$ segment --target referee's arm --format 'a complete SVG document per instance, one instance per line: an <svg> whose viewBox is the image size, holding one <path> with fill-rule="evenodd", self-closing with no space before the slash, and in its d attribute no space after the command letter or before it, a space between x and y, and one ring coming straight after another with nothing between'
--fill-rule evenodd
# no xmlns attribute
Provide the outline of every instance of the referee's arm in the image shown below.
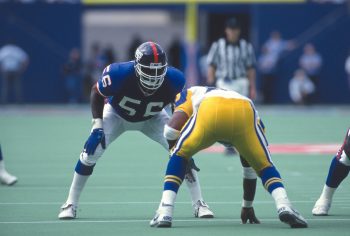
<svg viewBox="0 0 350 236"><path fill-rule="evenodd" d="M257 99L256 98L256 71L254 67L250 67L252 68L247 69L247 77L249 81L249 97L253 100Z"/></svg>
<svg viewBox="0 0 350 236"><path fill-rule="evenodd" d="M207 79L207 85L210 86L214 86L216 81L216 76L215 78L218 61L218 43L216 42L215 41L212 45L208 54L207 61L208 66Z"/></svg>
<svg viewBox="0 0 350 236"><path fill-rule="evenodd" d="M256 60L254 50L251 44L249 44L247 49L248 53L248 57L246 61L247 75L247 77L249 81L249 97L253 100L257 99L256 98L257 93L256 90L256 69L255 71Z"/></svg>

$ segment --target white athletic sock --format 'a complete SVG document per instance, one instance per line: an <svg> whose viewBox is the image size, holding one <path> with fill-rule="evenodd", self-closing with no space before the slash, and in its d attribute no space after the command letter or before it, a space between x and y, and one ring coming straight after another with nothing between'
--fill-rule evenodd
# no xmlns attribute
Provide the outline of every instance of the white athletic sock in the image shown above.
<svg viewBox="0 0 350 236"><path fill-rule="evenodd" d="M164 192L163 190L162 198L158 209L158 213L162 213L168 215L168 216L172 216L173 214L174 204L176 199L177 193L171 190L165 190Z"/></svg>
<svg viewBox="0 0 350 236"><path fill-rule="evenodd" d="M167 190L163 191L161 203L160 207L161 205L162 207L162 204L168 205L172 205L173 206L175 202L177 194L177 193L173 192L175 191L170 190Z"/></svg>
<svg viewBox="0 0 350 236"><path fill-rule="evenodd" d="M291 207L291 204L288 198L286 190L282 187L280 187L275 189L274 189L271 194L275 201L276 206L277 210L281 208L286 206Z"/></svg>
<svg viewBox="0 0 350 236"><path fill-rule="evenodd" d="M85 176L86 175L81 175L75 172L74 175L67 200L67 203L75 205L78 205L79 198L84 187L89 177L89 175Z"/></svg>
<svg viewBox="0 0 350 236"><path fill-rule="evenodd" d="M197 171L192 169L191 171L195 179L195 181L190 181L186 178L185 177L185 181L189 191L191 198L193 207L199 200L202 201L203 201L202 192L201 194L201 189L198 176Z"/></svg>
<svg viewBox="0 0 350 236"><path fill-rule="evenodd" d="M328 201L332 201L333 196L336 190L336 188L334 188L328 187L325 183L323 190L321 194L320 199L323 199Z"/></svg>

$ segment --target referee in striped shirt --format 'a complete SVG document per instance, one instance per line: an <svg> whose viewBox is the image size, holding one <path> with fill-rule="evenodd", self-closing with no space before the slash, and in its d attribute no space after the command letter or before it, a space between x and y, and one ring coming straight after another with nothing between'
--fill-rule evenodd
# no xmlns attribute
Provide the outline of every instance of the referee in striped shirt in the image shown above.
<svg viewBox="0 0 350 236"><path fill-rule="evenodd" d="M207 58L209 67L208 72L207 84L213 86L224 89L235 91L254 100L256 97L256 74L255 67L256 61L253 47L250 43L243 39L240 39L240 26L238 22L235 18L231 18L226 23L225 34L226 32L226 38L221 38L212 44Z"/></svg>

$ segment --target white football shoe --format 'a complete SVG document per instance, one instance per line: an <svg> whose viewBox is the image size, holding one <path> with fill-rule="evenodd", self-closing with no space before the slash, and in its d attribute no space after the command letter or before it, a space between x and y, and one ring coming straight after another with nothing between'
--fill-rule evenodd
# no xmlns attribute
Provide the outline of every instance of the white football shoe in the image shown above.
<svg viewBox="0 0 350 236"><path fill-rule="evenodd" d="M59 219L64 220L75 219L76 217L77 206L69 203L65 203L61 206L61 210L58 216Z"/></svg>
<svg viewBox="0 0 350 236"><path fill-rule="evenodd" d="M315 216L327 216L331 206L331 201L327 199L321 199L321 198L317 200L312 210L312 214Z"/></svg>
<svg viewBox="0 0 350 236"><path fill-rule="evenodd" d="M170 205L162 203L161 207L158 209L154 217L150 222L150 226L152 227L163 228L170 228L172 225L172 221L173 205Z"/></svg>
<svg viewBox="0 0 350 236"><path fill-rule="evenodd" d="M307 228L308 226L307 221L301 216L299 212L290 207L286 206L285 207L281 207L278 211L279 219L283 222L289 225L290 225L291 228Z"/></svg>
<svg viewBox="0 0 350 236"><path fill-rule="evenodd" d="M0 181L1 183L9 186L14 185L17 181L18 180L17 177L10 174L4 169L0 171Z"/></svg>
<svg viewBox="0 0 350 236"><path fill-rule="evenodd" d="M214 214L209 208L209 207L204 201L198 200L194 205L194 216L197 218L214 218Z"/></svg>

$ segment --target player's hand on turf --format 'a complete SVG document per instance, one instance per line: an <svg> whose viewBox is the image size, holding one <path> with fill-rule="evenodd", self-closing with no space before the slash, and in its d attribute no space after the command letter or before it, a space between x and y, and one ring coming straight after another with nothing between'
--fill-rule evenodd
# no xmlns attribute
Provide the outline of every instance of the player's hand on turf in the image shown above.
<svg viewBox="0 0 350 236"><path fill-rule="evenodd" d="M242 207L241 214L241 219L243 224L246 224L248 222L251 224L260 224L260 222L255 215L254 208L252 207Z"/></svg>
<svg viewBox="0 0 350 236"><path fill-rule="evenodd" d="M186 174L185 176L186 180L187 180L191 183L195 182L196 180L192 172L192 169L198 172L201 170L196 166L196 165L193 159L191 157L187 166L185 174Z"/></svg>
<svg viewBox="0 0 350 236"><path fill-rule="evenodd" d="M89 155L93 155L98 145L101 144L102 148L105 149L105 137L104 130L101 128L96 128L98 129L93 129L93 130L90 135L84 146L84 151Z"/></svg>

